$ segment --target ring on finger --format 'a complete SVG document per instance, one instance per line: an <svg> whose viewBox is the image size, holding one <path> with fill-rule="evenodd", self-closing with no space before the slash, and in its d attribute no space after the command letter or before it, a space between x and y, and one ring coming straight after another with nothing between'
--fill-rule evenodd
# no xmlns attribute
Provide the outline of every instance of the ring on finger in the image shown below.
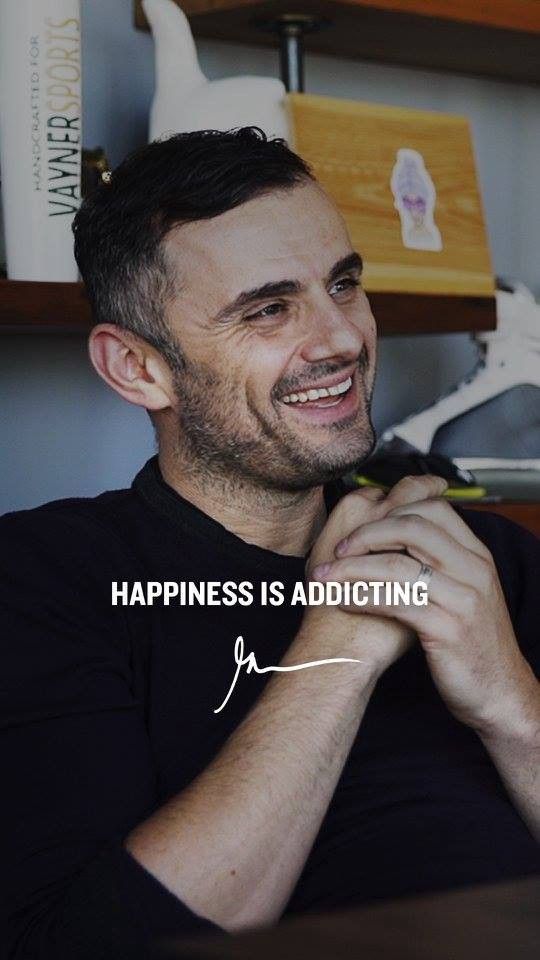
<svg viewBox="0 0 540 960"><path fill-rule="evenodd" d="M415 583L421 582L427 587L431 578L433 574L433 568L429 564L422 562L420 568L418 575L415 581Z"/></svg>

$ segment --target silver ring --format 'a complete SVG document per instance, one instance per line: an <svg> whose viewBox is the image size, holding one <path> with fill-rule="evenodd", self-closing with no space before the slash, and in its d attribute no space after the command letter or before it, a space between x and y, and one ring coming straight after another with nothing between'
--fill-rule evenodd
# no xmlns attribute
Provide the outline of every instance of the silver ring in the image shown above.
<svg viewBox="0 0 540 960"><path fill-rule="evenodd" d="M429 563L420 563L420 571L414 583L425 583L426 588L433 575L433 567L430 567Z"/></svg>
<svg viewBox="0 0 540 960"><path fill-rule="evenodd" d="M429 565L425 563L421 563L421 567L418 575L415 582L423 582L427 586L433 574L433 568Z"/></svg>

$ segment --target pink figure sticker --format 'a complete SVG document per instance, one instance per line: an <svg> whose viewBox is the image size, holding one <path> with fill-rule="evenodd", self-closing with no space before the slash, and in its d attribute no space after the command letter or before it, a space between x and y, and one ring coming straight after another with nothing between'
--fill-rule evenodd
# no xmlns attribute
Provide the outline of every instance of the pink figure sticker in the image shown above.
<svg viewBox="0 0 540 960"><path fill-rule="evenodd" d="M441 235L434 219L436 199L436 189L420 152L407 148L402 148L397 151L397 156L391 179L391 187L394 198L394 204L400 215L403 246L412 249L434 251L441 251L443 247Z"/></svg>

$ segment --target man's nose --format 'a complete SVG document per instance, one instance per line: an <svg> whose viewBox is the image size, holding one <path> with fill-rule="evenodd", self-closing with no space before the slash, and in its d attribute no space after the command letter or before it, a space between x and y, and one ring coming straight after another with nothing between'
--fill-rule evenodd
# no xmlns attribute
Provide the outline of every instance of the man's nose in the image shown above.
<svg viewBox="0 0 540 960"><path fill-rule="evenodd" d="M356 359L366 343L372 323L368 310L352 319L344 315L343 311L331 301L314 304L306 313L304 321L304 337L301 350L301 358L307 362L313 362L333 358L340 358L351 361Z"/></svg>

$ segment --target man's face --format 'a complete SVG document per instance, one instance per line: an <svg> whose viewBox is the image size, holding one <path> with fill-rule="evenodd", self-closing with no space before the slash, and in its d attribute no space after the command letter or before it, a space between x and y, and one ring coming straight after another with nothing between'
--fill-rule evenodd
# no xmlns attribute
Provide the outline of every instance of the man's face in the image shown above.
<svg viewBox="0 0 540 960"><path fill-rule="evenodd" d="M368 301L359 284L360 262L352 247L341 215L318 185L308 182L286 190L273 191L212 219L183 225L168 236L165 249L178 278L179 293L168 309L168 320L183 357L174 370L178 432L173 441L185 464L203 476L250 483L270 489L305 490L342 475L370 452L374 440L369 410L374 374L376 329Z"/></svg>

